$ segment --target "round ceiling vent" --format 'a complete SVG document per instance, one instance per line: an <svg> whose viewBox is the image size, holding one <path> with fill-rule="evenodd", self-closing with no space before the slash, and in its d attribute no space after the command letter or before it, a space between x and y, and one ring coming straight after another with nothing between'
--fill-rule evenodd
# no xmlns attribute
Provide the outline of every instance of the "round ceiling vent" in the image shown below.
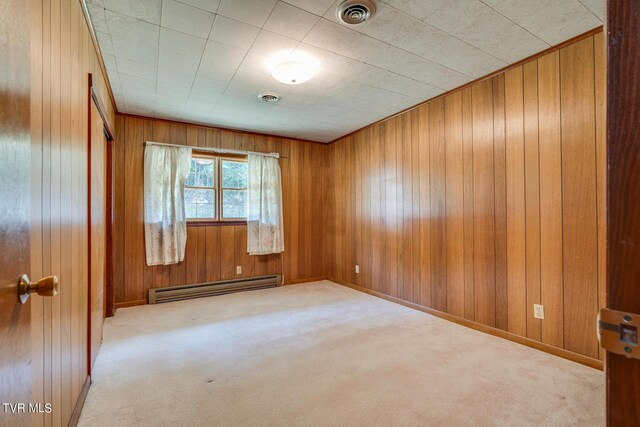
<svg viewBox="0 0 640 427"><path fill-rule="evenodd" d="M261 101L266 102L271 102L271 103L279 101L280 97L278 94L271 92L264 92L266 93L261 93L258 97Z"/></svg>
<svg viewBox="0 0 640 427"><path fill-rule="evenodd" d="M376 7L374 1L370 0L346 0L339 5L336 11L336 14L339 20L347 24L354 25L363 23L374 15L376 11Z"/></svg>

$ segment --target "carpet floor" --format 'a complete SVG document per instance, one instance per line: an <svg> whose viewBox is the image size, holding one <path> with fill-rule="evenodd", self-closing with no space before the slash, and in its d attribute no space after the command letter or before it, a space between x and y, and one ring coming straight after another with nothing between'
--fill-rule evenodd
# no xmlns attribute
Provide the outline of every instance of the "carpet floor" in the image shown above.
<svg viewBox="0 0 640 427"><path fill-rule="evenodd" d="M604 426L605 386L602 372L422 313L327 281L185 301L121 309L104 324L104 340L93 371L93 381L78 425L83 426L489 426Z"/></svg>

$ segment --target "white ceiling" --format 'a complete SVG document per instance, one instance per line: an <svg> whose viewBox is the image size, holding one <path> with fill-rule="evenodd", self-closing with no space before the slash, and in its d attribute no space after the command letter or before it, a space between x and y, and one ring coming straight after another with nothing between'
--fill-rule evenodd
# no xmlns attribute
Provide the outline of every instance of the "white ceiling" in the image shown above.
<svg viewBox="0 0 640 427"><path fill-rule="evenodd" d="M119 111L129 113L327 142L439 94L473 80L600 25L603 19L603 0L377 0L378 12L369 22L356 26L340 25L335 16L337 0L86 0ZM290 86L274 81L264 63L276 52L300 50L313 55L321 62L321 69L315 78L301 85ZM265 90L281 94L280 103L260 102L256 96Z"/></svg>

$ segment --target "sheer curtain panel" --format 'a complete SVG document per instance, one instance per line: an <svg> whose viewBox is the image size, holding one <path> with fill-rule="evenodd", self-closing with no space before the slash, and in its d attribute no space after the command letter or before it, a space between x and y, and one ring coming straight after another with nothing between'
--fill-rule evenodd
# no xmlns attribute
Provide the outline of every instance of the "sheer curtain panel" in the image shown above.
<svg viewBox="0 0 640 427"><path fill-rule="evenodd" d="M284 252L284 247L282 207L282 188L280 168L278 158L252 154L248 154L248 186L247 209L247 252L252 255L261 255Z"/></svg>
<svg viewBox="0 0 640 427"><path fill-rule="evenodd" d="M147 144L145 148L144 161L144 214L146 259L147 265L164 265L173 264L183 261L184 257L186 241L186 222L184 202L184 187L186 178L190 169L192 149L188 147L163 146Z"/></svg>

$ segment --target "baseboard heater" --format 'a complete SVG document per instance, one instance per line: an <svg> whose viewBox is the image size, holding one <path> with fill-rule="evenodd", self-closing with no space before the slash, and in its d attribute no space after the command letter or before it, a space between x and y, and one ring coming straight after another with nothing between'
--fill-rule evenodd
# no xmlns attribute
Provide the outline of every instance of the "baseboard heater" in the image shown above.
<svg viewBox="0 0 640 427"><path fill-rule="evenodd" d="M161 288L155 288L149 289L149 304L153 304L190 299L220 295L244 291L262 289L276 287L282 285L282 275L271 275L231 280L185 285Z"/></svg>

